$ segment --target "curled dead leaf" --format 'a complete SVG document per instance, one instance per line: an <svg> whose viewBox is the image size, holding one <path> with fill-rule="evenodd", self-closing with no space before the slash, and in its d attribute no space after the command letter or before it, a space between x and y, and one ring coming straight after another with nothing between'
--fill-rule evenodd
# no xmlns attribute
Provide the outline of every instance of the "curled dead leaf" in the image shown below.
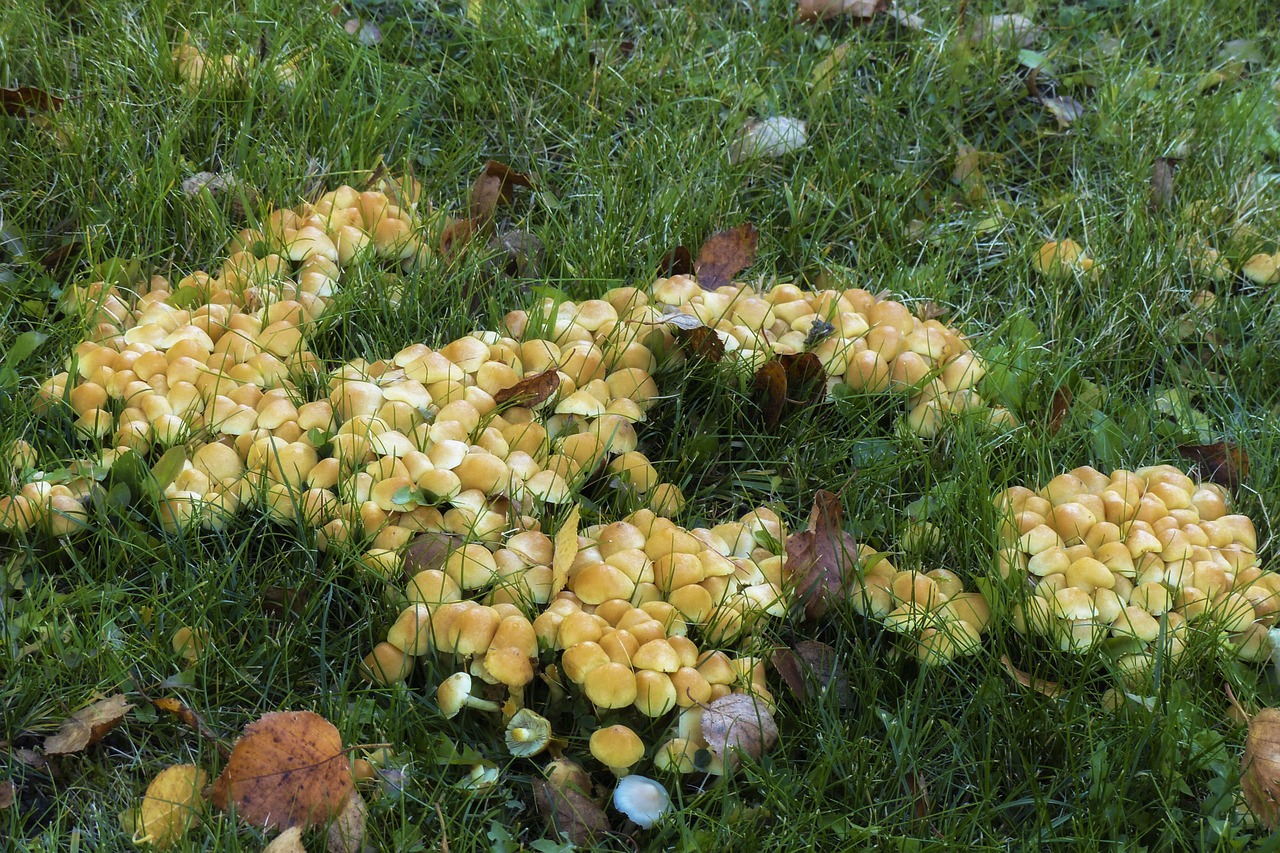
<svg viewBox="0 0 1280 853"><path fill-rule="evenodd" d="M663 255L657 266L657 276L662 277L669 277L677 275L692 275L694 271L693 260L689 248L681 245Z"/></svg>
<svg viewBox="0 0 1280 853"><path fill-rule="evenodd" d="M1174 174L1179 159L1168 157L1159 157L1154 161L1150 186L1150 207L1157 211L1172 208L1174 197Z"/></svg>
<svg viewBox="0 0 1280 853"><path fill-rule="evenodd" d="M440 240L440 247L441 255L447 260L452 260L457 258L479 229L476 219L466 218L468 219L449 219L442 230Z"/></svg>
<svg viewBox="0 0 1280 853"><path fill-rule="evenodd" d="M66 754L78 752L97 742L120 723L127 712L133 707L124 695L116 695L98 701L83 709L64 721L59 732L45 739L44 750L45 754Z"/></svg>
<svg viewBox="0 0 1280 853"><path fill-rule="evenodd" d="M776 428L781 420L787 397L787 377L785 368L778 360L765 363L757 372L754 378L755 398L762 411L766 428L772 430Z"/></svg>
<svg viewBox="0 0 1280 853"><path fill-rule="evenodd" d="M712 362L718 362L722 360L726 353L724 342L715 330L700 325L695 328L686 330L677 326L675 337L678 343L689 353Z"/></svg>
<svg viewBox="0 0 1280 853"><path fill-rule="evenodd" d="M611 831L609 820L600 806L573 786L560 787L545 779L533 779L535 804L552 835L556 837L564 834L572 844L589 849Z"/></svg>
<svg viewBox="0 0 1280 853"><path fill-rule="evenodd" d="M65 102L64 98L56 97L36 87L23 86L15 88L0 88L0 113L11 116L24 117L30 112L44 111L49 112L60 110Z"/></svg>
<svg viewBox="0 0 1280 853"><path fill-rule="evenodd" d="M1070 411L1073 399L1073 395L1070 389L1063 384L1056 389L1050 405L1049 416L1047 424L1047 429L1050 435L1057 435Z"/></svg>
<svg viewBox="0 0 1280 853"><path fill-rule="evenodd" d="M136 825L132 840L135 845L148 844L158 849L166 849L179 841L192 826L198 824L204 801L202 793L208 782L208 774L194 765L183 764L169 767L159 773L149 785L142 801L135 814Z"/></svg>
<svg viewBox="0 0 1280 853"><path fill-rule="evenodd" d="M804 148L807 142L807 122L784 116L774 116L763 119L749 121L741 129L730 146L729 153L730 163L737 164L753 158L777 158Z"/></svg>
<svg viewBox="0 0 1280 853"><path fill-rule="evenodd" d="M833 647L818 641L805 640L798 642L793 648L776 650L771 657L771 663L798 700L803 703L813 695L827 694L832 690L836 691L837 700L842 707L847 707L850 702L848 679Z"/></svg>
<svg viewBox="0 0 1280 853"><path fill-rule="evenodd" d="M491 221L500 205L510 204L514 197L513 192L515 186L531 187L532 183L528 176L513 169L505 164L491 160L485 163L482 172L473 185L470 195L469 210L471 217L481 223Z"/></svg>
<svg viewBox="0 0 1280 853"><path fill-rule="evenodd" d="M1182 456L1193 461L1209 480L1232 489L1237 488L1249 472L1249 461L1246 451L1237 445L1226 442L1218 442L1213 444L1203 445L1182 445L1177 448Z"/></svg>
<svg viewBox="0 0 1280 853"><path fill-rule="evenodd" d="M827 490L819 490L815 496L808 529L790 534L786 542L786 572L796 592L797 600L804 604L806 619L820 619L831 604L844 599L856 571L858 556L858 547L852 535L843 529L843 512L839 496Z"/></svg>
<svg viewBox="0 0 1280 853"><path fill-rule="evenodd" d="M714 290L719 287L731 284L734 276L754 261L758 243L758 232L754 225L749 223L715 233L701 247L695 265L698 284L705 290Z"/></svg>
<svg viewBox="0 0 1280 853"><path fill-rule="evenodd" d="M1081 102L1069 96L1057 96L1053 97L1043 97L1039 100L1055 119L1060 130L1064 130L1070 127L1073 123L1084 115L1086 108Z"/></svg>
<svg viewBox="0 0 1280 853"><path fill-rule="evenodd" d="M221 741L207 726L202 717L180 700L175 698L165 697L151 700L153 706L174 716L183 724L194 730L203 738L212 742L225 759L230 756L230 752Z"/></svg>
<svg viewBox="0 0 1280 853"><path fill-rule="evenodd" d="M11 780L6 780L0 783L0 811L7 809L14 805L16 798L16 788L14 784Z"/></svg>
<svg viewBox="0 0 1280 853"><path fill-rule="evenodd" d="M783 366L786 376L786 394L788 402L804 405L820 402L825 395L826 372L818 356L812 352L779 355L778 361Z"/></svg>
<svg viewBox="0 0 1280 853"><path fill-rule="evenodd" d="M1269 830L1280 828L1280 708L1262 708L1248 720L1248 733L1241 762L1241 790L1245 800L1261 824Z"/></svg>
<svg viewBox="0 0 1280 853"><path fill-rule="evenodd" d="M233 748L230 759L213 786L210 800L223 811L234 807L238 815L249 825L269 828L308 827L326 824L342 810L353 787L349 764L338 730L321 716L309 711L268 713L248 726Z"/></svg>
<svg viewBox="0 0 1280 853"><path fill-rule="evenodd" d="M543 372L525 377L511 387L499 391L494 396L494 402L498 405L512 404L520 407L533 408L544 402L556 393L560 384L559 373L554 367Z"/></svg>
<svg viewBox="0 0 1280 853"><path fill-rule="evenodd" d="M411 576L423 571L433 569L441 569L450 553L465 544L462 538L451 534L429 531L416 536L406 551L404 559L404 569L407 575Z"/></svg>
<svg viewBox="0 0 1280 853"><path fill-rule="evenodd" d="M754 760L758 760L778 743L778 729L772 716L765 704L752 695L731 693L713 701L704 709L701 719L701 731L711 753L723 762L726 768L736 766L742 753Z"/></svg>
<svg viewBox="0 0 1280 853"><path fill-rule="evenodd" d="M1056 698L1061 695L1062 689L1057 683L1033 677L1015 667L1008 655L1004 655L1001 659L1002 664L1009 675L1022 686L1035 691L1049 698Z"/></svg>

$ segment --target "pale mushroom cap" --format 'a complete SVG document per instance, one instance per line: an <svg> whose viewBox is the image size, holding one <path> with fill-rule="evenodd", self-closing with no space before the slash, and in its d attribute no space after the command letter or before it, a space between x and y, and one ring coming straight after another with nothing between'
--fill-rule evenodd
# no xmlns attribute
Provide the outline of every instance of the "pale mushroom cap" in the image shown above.
<svg viewBox="0 0 1280 853"><path fill-rule="evenodd" d="M643 829L650 829L670 808L670 798L665 788L659 783L646 777L630 775L620 779L612 798L614 807Z"/></svg>

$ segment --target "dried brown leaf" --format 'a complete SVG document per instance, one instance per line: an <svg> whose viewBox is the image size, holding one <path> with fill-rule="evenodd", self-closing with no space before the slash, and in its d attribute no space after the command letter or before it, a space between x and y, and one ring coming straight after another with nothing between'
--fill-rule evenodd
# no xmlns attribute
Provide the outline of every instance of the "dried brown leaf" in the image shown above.
<svg viewBox="0 0 1280 853"><path fill-rule="evenodd" d="M359 853L363 850L368 812L368 807L358 790L352 790L348 797L344 806L329 826L327 846L329 853Z"/></svg>
<svg viewBox="0 0 1280 853"><path fill-rule="evenodd" d="M786 394L789 402L804 405L820 402L826 395L826 373L820 359L812 351L795 354L786 354L779 356L778 361L783 366L786 377Z"/></svg>
<svg viewBox="0 0 1280 853"><path fill-rule="evenodd" d="M712 754L724 762L726 768L737 765L739 752L754 760L758 760L775 746L778 740L778 728L767 707L754 696L743 693L731 693L712 702L704 709L701 719L701 732Z"/></svg>
<svg viewBox="0 0 1280 853"><path fill-rule="evenodd" d="M692 275L694 271L693 259L690 250L683 245L679 245L661 258L657 266L657 275L661 277L669 277L677 275Z"/></svg>
<svg viewBox="0 0 1280 853"><path fill-rule="evenodd" d="M1022 686L1035 691L1049 698L1056 698L1061 695L1062 690L1058 684L1046 680L1035 678L1015 667L1008 655L1004 655L1001 659L1001 663L1012 678Z"/></svg>
<svg viewBox="0 0 1280 853"><path fill-rule="evenodd" d="M1069 96L1041 97L1041 103L1054 117L1060 130L1064 130L1071 126L1074 122L1083 116L1086 108L1081 102Z"/></svg>
<svg viewBox="0 0 1280 853"><path fill-rule="evenodd" d="M1154 161L1150 186L1150 206L1155 211L1166 210L1172 207L1174 198L1174 174L1178 159L1161 156Z"/></svg>
<svg viewBox="0 0 1280 853"><path fill-rule="evenodd" d="M277 586L269 586L264 589L262 595L262 606L264 613L270 616L278 617L299 618L305 611L310 596L306 589L300 588Z"/></svg>
<svg viewBox="0 0 1280 853"><path fill-rule="evenodd" d="M45 754L66 754L78 752L97 742L120 723L127 712L133 707L124 695L116 695L98 701L83 709L64 721L58 733L45 739L44 748Z"/></svg>
<svg viewBox="0 0 1280 853"><path fill-rule="evenodd" d="M406 551L404 561L404 570L409 577L423 571L433 569L441 569L450 553L466 543L461 537L440 532L428 531L416 536Z"/></svg>
<svg viewBox="0 0 1280 853"><path fill-rule="evenodd" d="M763 365L755 374L754 383L756 400L762 411L766 428L771 430L776 428L781 420L787 397L787 381L786 370L780 362L774 360Z"/></svg>
<svg viewBox="0 0 1280 853"><path fill-rule="evenodd" d="M932 812L932 800L927 779L916 771L908 771L904 778L904 785L908 794L912 798L914 815L919 820L926 820Z"/></svg>
<svg viewBox="0 0 1280 853"><path fill-rule="evenodd" d="M217 736L208 728L201 716L179 699L168 697L150 700L154 707L173 715L183 724L194 730L203 738L212 742L225 759L230 756L230 752Z"/></svg>
<svg viewBox="0 0 1280 853"><path fill-rule="evenodd" d="M16 788L14 784L11 780L6 780L0 783L0 811L7 809L14 805L16 798Z"/></svg>
<svg viewBox="0 0 1280 853"><path fill-rule="evenodd" d="M1055 392L1050 407L1047 428L1050 435L1057 435L1070 411L1073 399L1073 393L1065 386L1059 386Z"/></svg>
<svg viewBox="0 0 1280 853"><path fill-rule="evenodd" d="M927 300L916 304L916 316L923 322L934 319L940 319L948 314L949 309L936 303L931 300Z"/></svg>
<svg viewBox="0 0 1280 853"><path fill-rule="evenodd" d="M470 218L465 219L449 219L442 230L440 240L440 247L441 255L447 260L453 260L457 258L471 241L479 229L478 220Z"/></svg>
<svg viewBox="0 0 1280 853"><path fill-rule="evenodd" d="M22 117L33 111L57 111L64 105L65 99L50 94L38 88L24 86L15 88L0 88L0 113L5 115Z"/></svg>
<svg viewBox="0 0 1280 853"><path fill-rule="evenodd" d="M500 205L510 204L513 199L513 190L515 186L531 187L532 184L528 176L514 170L505 164L491 160L486 162L480 175L472 187L469 204L470 216L482 223L491 221Z"/></svg>
<svg viewBox="0 0 1280 853"><path fill-rule="evenodd" d="M724 342L714 330L703 326L687 330L677 327L675 334L676 341L689 353L712 362L718 362L722 360L726 353Z"/></svg>
<svg viewBox="0 0 1280 853"><path fill-rule="evenodd" d="M559 373L554 367L543 372L522 378L517 384L497 392L494 396L494 403L501 406L510 403L520 407L533 408L544 402L557 392L560 384Z"/></svg>
<svg viewBox="0 0 1280 853"><path fill-rule="evenodd" d="M534 779L533 783L535 803L553 837L566 836L574 845L590 849L612 830L609 821L601 806L573 787L559 787L544 779Z"/></svg>
<svg viewBox="0 0 1280 853"><path fill-rule="evenodd" d="M37 770L43 770L48 767L48 763L44 757L40 753L33 749L23 748L14 748L11 754L14 761Z"/></svg>
<svg viewBox="0 0 1280 853"><path fill-rule="evenodd" d="M868 24L877 14L887 11L892 0L799 0L797 8L797 22L810 22L844 16L853 19L856 24Z"/></svg>
<svg viewBox="0 0 1280 853"><path fill-rule="evenodd" d="M847 676L839 662L835 649L822 642L806 640L797 643L794 648L777 650L772 654L771 662L797 699L802 703L808 700L811 687L816 694L824 694L833 689L837 692L837 698L841 706L848 706L849 688Z"/></svg>
<svg viewBox="0 0 1280 853"><path fill-rule="evenodd" d="M699 285L706 290L714 290L722 286L731 284L734 276L754 261L758 243L758 232L754 225L748 223L737 227L715 233L701 247L694 267Z"/></svg>
<svg viewBox="0 0 1280 853"><path fill-rule="evenodd" d="M1237 488L1249 474L1249 460L1245 450L1237 445L1225 441L1207 445L1182 445L1178 447L1179 453L1199 466L1204 474L1209 480L1232 489Z"/></svg>
<svg viewBox="0 0 1280 853"><path fill-rule="evenodd" d="M842 510L839 496L827 490L819 490L815 496L808 529L789 535L786 542L786 568L799 600L804 604L806 617L815 620L823 616L831 603L844 599L856 569L858 554L857 545L852 535L843 529Z"/></svg>
<svg viewBox="0 0 1280 853"><path fill-rule="evenodd" d="M320 715L307 711L295 712L273 712L248 725L232 751L230 759L213 786L210 798L214 805L224 810L234 807L238 815L249 825L269 828L308 827L326 824L342 810L353 787L349 762L337 729Z"/></svg>

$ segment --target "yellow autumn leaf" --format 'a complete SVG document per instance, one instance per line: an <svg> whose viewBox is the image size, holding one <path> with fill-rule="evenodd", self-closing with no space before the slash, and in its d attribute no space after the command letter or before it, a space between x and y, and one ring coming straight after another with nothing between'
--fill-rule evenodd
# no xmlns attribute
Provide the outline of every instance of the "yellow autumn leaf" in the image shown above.
<svg viewBox="0 0 1280 853"><path fill-rule="evenodd" d="M579 506L574 506L569 516L556 534L554 541L553 572L551 595L556 595L565 587L570 569L577 555L578 549L577 535L579 519Z"/></svg>
<svg viewBox="0 0 1280 853"><path fill-rule="evenodd" d="M149 844L159 849L164 849L176 843L197 820L204 801L201 792L208 785L208 774L194 765L184 764L172 766L160 772L150 784L136 813L135 831L132 840L135 845Z"/></svg>
<svg viewBox="0 0 1280 853"><path fill-rule="evenodd" d="M824 95L830 90L836 70L844 61L851 47L851 42L843 42L833 47L826 56L815 64L811 73L809 81L809 86L813 95L818 96Z"/></svg>

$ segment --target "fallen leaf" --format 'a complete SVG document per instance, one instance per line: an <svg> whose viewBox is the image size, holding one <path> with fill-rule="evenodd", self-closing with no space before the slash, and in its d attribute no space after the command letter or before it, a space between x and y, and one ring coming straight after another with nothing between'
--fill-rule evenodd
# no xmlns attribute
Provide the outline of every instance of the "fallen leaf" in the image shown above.
<svg viewBox="0 0 1280 853"><path fill-rule="evenodd" d="M262 593L262 609L265 614L279 618L291 618L296 619L304 614L310 595L306 589L300 588L277 586L265 587Z"/></svg>
<svg viewBox="0 0 1280 853"><path fill-rule="evenodd" d="M511 229L496 235L490 239L488 248L498 255L495 262L506 276L515 279L531 279L539 276L544 254L543 244L534 234L518 229Z"/></svg>
<svg viewBox="0 0 1280 853"><path fill-rule="evenodd" d="M911 13L895 8L888 9L887 15L901 26L907 29L918 31L923 31L927 27L924 18L915 13Z"/></svg>
<svg viewBox="0 0 1280 853"><path fill-rule="evenodd" d="M786 377L786 393L788 402L801 405L807 405L819 402L825 397L827 374L820 360L814 352L803 352L795 354L785 354L778 357L778 362L783 366Z"/></svg>
<svg viewBox="0 0 1280 853"><path fill-rule="evenodd" d="M852 535L843 529L841 502L838 495L826 490L819 490L815 496L808 529L790 534L786 541L786 570L796 592L797 599L804 604L806 618L815 620L823 616L831 603L844 599L856 569L858 554L857 544Z"/></svg>
<svg viewBox="0 0 1280 853"><path fill-rule="evenodd" d="M14 784L11 780L6 780L0 783L0 811L10 808L16 802L16 788Z"/></svg>
<svg viewBox="0 0 1280 853"><path fill-rule="evenodd" d="M551 593L553 597L561 591L567 583L569 571L578 553L578 541L579 507L575 504L568 517L555 535L552 566L553 573Z"/></svg>
<svg viewBox="0 0 1280 853"><path fill-rule="evenodd" d="M352 790L348 797L344 806L330 825L328 833L328 853L360 853L364 848L365 829L368 813L368 807L358 790Z"/></svg>
<svg viewBox="0 0 1280 853"><path fill-rule="evenodd" d="M714 290L722 286L731 284L734 276L753 262L757 251L758 233L754 225L750 223L715 233L701 247L695 265L698 284L705 290Z"/></svg>
<svg viewBox="0 0 1280 853"><path fill-rule="evenodd" d="M663 255L657 266L657 276L662 277L670 277L678 275L692 275L694 271L693 261L689 248L681 245Z"/></svg>
<svg viewBox="0 0 1280 853"><path fill-rule="evenodd" d="M341 811L353 787L349 764L338 730L320 715L308 711L268 713L248 726L233 748L230 759L213 786L210 799L220 809L227 810L234 807L240 818L250 825L269 828L308 827L326 824Z"/></svg>
<svg viewBox="0 0 1280 853"><path fill-rule="evenodd" d="M302 828L294 826L285 830L273 840L263 849L262 853L307 853L302 841Z"/></svg>
<svg viewBox="0 0 1280 853"><path fill-rule="evenodd" d="M1182 456L1193 461L1206 473L1209 480L1232 489L1236 489L1249 474L1249 461L1246 451L1237 445L1226 442L1205 445L1182 445L1177 448Z"/></svg>
<svg viewBox="0 0 1280 853"><path fill-rule="evenodd" d="M47 754L66 754L78 752L97 742L120 723L127 712L133 707L124 695L116 695L98 701L83 709L64 721L58 733L46 738L43 751Z"/></svg>
<svg viewBox="0 0 1280 853"><path fill-rule="evenodd" d="M772 655L771 662L797 699L803 703L809 699L811 686L815 694L825 694L835 689L840 707L847 707L850 703L848 678L839 662L835 649L822 642L806 640L797 643L794 648L777 650Z"/></svg>
<svg viewBox="0 0 1280 853"><path fill-rule="evenodd" d="M461 537L440 532L429 531L419 534L410 544L404 556L404 568L406 575L411 577L422 571L433 569L442 569L449 554L466 544Z"/></svg>
<svg viewBox="0 0 1280 853"><path fill-rule="evenodd" d="M83 250L83 242L78 238L74 238L68 242L61 245L45 254L40 260L40 264L50 273L56 273Z"/></svg>
<svg viewBox="0 0 1280 853"><path fill-rule="evenodd" d="M776 428L781 420L787 397L787 381L786 370L779 361L773 360L763 365L756 373L754 377L755 398L762 411L766 428L772 430Z"/></svg>
<svg viewBox="0 0 1280 853"><path fill-rule="evenodd" d="M502 163L491 160L485 163L482 172L473 185L470 196L469 210L472 217L482 223L491 221L500 205L511 204L514 186L531 187L532 184L528 176L514 170Z"/></svg>
<svg viewBox="0 0 1280 853"><path fill-rule="evenodd" d="M689 353L712 362L720 362L724 357L726 352L724 342L715 330L699 325L698 327L686 330L677 326L675 334L676 341Z"/></svg>
<svg viewBox="0 0 1280 853"><path fill-rule="evenodd" d="M1166 210L1172 207L1174 196L1174 173L1178 160L1170 157L1159 157L1154 161L1150 186L1150 207L1155 211Z"/></svg>
<svg viewBox="0 0 1280 853"><path fill-rule="evenodd" d="M349 35L355 36L360 44L367 47L374 46L382 42L382 32L378 24L372 21L363 21L358 18L350 18L343 26L344 30Z"/></svg>
<svg viewBox="0 0 1280 853"><path fill-rule="evenodd" d="M222 755L224 759L229 757L230 752L217 736L207 727L202 717L179 699L166 697L150 700L153 706L174 716L183 724L194 730L203 738L212 742Z"/></svg>
<svg viewBox="0 0 1280 853"><path fill-rule="evenodd" d="M868 23L878 14L885 11L889 8L891 0L799 0L797 8L797 22L808 22L829 19L842 16L850 17L858 24Z"/></svg>
<svg viewBox="0 0 1280 853"><path fill-rule="evenodd" d="M1056 698L1062 694L1062 690L1057 683L1035 678L1015 667L1007 654L1001 657L1001 663L1010 676L1019 684L1049 698Z"/></svg>
<svg viewBox="0 0 1280 853"><path fill-rule="evenodd" d="M1040 31L1033 21L1024 15L1014 14L997 14L975 19L971 28L969 38L972 43L976 43L991 39L1010 41L1023 48L1030 47L1035 41Z"/></svg>
<svg viewBox="0 0 1280 853"><path fill-rule="evenodd" d="M836 45L820 60L815 64L810 74L808 85L813 96L823 96L830 90L837 68L844 63L852 44L847 41Z"/></svg>
<svg viewBox="0 0 1280 853"><path fill-rule="evenodd" d="M1072 97L1067 96L1041 97L1041 103L1054 116L1060 130L1064 130L1071 126L1075 121L1084 115L1085 109L1084 105Z"/></svg>
<svg viewBox="0 0 1280 853"><path fill-rule="evenodd" d="M1245 39L1236 39L1224 43L1218 54L1219 59L1225 61L1260 65L1265 63L1265 57L1255 40Z"/></svg>
<svg viewBox="0 0 1280 853"><path fill-rule="evenodd" d="M535 778L533 782L535 804L553 837L565 836L572 844L585 848L592 848L611 831L610 823L602 808L574 787L558 787L546 779Z"/></svg>
<svg viewBox="0 0 1280 853"><path fill-rule="evenodd" d="M462 250L471 240L477 231L478 225L476 220L468 218L469 219L449 219L442 230L440 240L440 247L441 255L447 260L452 260L459 256Z"/></svg>
<svg viewBox="0 0 1280 853"><path fill-rule="evenodd" d="M712 754L724 762L726 769L737 764L741 753L757 761L778 742L778 731L775 721L763 702L748 694L731 693L711 702L704 710L701 719L701 732Z"/></svg>
<svg viewBox="0 0 1280 853"><path fill-rule="evenodd" d="M60 109L65 102L64 98L56 97L36 87L23 87L13 88L0 88L0 112L6 115L22 117L33 111L55 111Z"/></svg>
<svg viewBox="0 0 1280 853"><path fill-rule="evenodd" d="M497 392L494 396L494 402L498 405L512 404L519 407L533 408L544 402L556 393L560 384L559 373L554 367L543 372L522 378L517 384Z"/></svg>
<svg viewBox="0 0 1280 853"><path fill-rule="evenodd" d="M1047 428L1050 435L1056 435L1059 431L1069 413L1073 399L1073 395L1069 388L1061 384L1055 391L1050 407Z"/></svg>
<svg viewBox="0 0 1280 853"><path fill-rule="evenodd" d="M912 798L914 815L919 820L926 820L932 812L932 800L926 778L914 770L907 772L904 778L904 785L908 795Z"/></svg>
<svg viewBox="0 0 1280 853"><path fill-rule="evenodd" d="M46 759L36 750L24 748L14 748L11 754L13 759L19 763L37 770L44 770L48 765Z"/></svg>
<svg viewBox="0 0 1280 853"><path fill-rule="evenodd" d="M149 844L158 849L168 848L181 839L190 827L198 823L203 801L202 792L208 783L208 774L194 765L184 764L169 767L159 773L149 785L135 816L136 826L132 839L135 845Z"/></svg>
<svg viewBox="0 0 1280 853"><path fill-rule="evenodd" d="M916 305L916 315L923 323L931 320L943 318L949 313L949 309L931 300L926 300Z"/></svg>
<svg viewBox="0 0 1280 853"><path fill-rule="evenodd" d="M807 123L801 120L783 116L776 116L760 120L753 120L743 126L730 146L729 157L731 164L737 164L753 158L777 158L801 149L807 144Z"/></svg>

